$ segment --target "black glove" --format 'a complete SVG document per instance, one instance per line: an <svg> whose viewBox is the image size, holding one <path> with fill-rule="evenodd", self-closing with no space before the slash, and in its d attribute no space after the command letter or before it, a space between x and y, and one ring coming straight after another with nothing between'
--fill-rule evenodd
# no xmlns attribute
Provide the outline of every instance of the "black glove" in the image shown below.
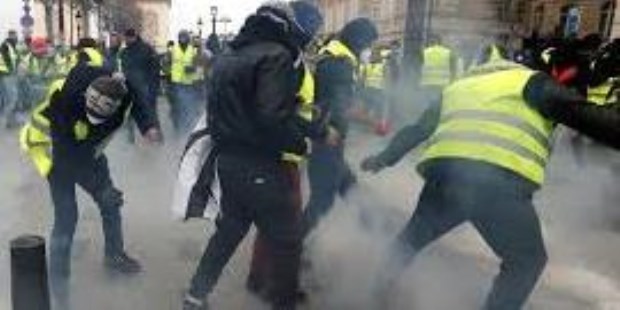
<svg viewBox="0 0 620 310"><path fill-rule="evenodd" d="M361 166L362 171L377 173L386 167L386 164L378 157L380 156L372 156L368 157L362 161Z"/></svg>

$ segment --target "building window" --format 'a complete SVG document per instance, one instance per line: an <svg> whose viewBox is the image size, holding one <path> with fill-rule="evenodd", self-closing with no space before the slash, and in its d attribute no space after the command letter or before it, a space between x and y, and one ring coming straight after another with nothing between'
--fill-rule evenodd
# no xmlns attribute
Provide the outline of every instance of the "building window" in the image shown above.
<svg viewBox="0 0 620 310"><path fill-rule="evenodd" d="M534 13L533 30L536 32L540 33L543 25L545 12L545 8L544 4L540 4L535 8Z"/></svg>
<svg viewBox="0 0 620 310"><path fill-rule="evenodd" d="M569 37L576 36L580 30L581 22L581 10L575 5L566 5L561 8L560 23L560 29L564 35L564 36Z"/></svg>
<svg viewBox="0 0 620 310"><path fill-rule="evenodd" d="M601 6L600 11L599 32L604 38L608 38L610 36L614 17L615 9L615 5L614 1L607 1Z"/></svg>

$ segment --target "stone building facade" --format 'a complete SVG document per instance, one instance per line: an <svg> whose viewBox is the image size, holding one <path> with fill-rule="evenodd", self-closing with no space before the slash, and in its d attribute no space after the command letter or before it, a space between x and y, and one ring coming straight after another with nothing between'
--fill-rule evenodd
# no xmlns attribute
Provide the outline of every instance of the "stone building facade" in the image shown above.
<svg viewBox="0 0 620 310"><path fill-rule="evenodd" d="M122 31L130 27L138 29L147 41L157 46L165 46L168 36L169 15L171 0L106 0L101 7L93 6L85 12L76 6L71 9L70 0L65 0L64 10L64 34L60 37L59 30L59 10L58 5L54 5L53 12L53 31L58 42L62 41L67 43L76 42L79 36L90 36L95 38L104 37L110 31ZM47 37L45 22L45 8L41 2L34 2L33 7L33 15L35 22L33 29L33 36ZM80 10L80 18L75 17Z"/></svg>
<svg viewBox="0 0 620 310"><path fill-rule="evenodd" d="M427 11L430 31L438 33L454 41L460 41L475 37L489 38L499 34L511 34L515 36L527 36L535 30L542 34L551 34L562 28L568 10L574 6L578 8L581 16L580 36L598 31L605 35L620 36L620 0L429 0ZM380 42L386 42L403 37L404 26L408 0L319 0L318 2L326 17L325 33L335 33L348 20L361 16L369 17L377 23L381 36Z"/></svg>

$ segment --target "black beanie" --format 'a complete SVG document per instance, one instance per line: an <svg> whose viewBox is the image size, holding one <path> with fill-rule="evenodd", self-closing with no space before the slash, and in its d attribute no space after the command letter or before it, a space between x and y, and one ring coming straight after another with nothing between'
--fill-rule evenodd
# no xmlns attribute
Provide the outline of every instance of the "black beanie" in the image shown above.
<svg viewBox="0 0 620 310"><path fill-rule="evenodd" d="M352 50L358 57L362 50L371 46L373 42L377 40L378 36L378 31L374 23L369 18L356 18L345 25L339 36L340 40Z"/></svg>

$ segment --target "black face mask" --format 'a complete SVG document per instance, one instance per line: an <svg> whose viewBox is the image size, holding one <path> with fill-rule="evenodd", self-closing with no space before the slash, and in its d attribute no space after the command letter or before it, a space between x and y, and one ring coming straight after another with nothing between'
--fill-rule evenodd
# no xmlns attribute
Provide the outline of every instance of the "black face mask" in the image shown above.
<svg viewBox="0 0 620 310"><path fill-rule="evenodd" d="M17 46L18 40L15 38L8 38L7 41L11 44L15 46L16 44Z"/></svg>

